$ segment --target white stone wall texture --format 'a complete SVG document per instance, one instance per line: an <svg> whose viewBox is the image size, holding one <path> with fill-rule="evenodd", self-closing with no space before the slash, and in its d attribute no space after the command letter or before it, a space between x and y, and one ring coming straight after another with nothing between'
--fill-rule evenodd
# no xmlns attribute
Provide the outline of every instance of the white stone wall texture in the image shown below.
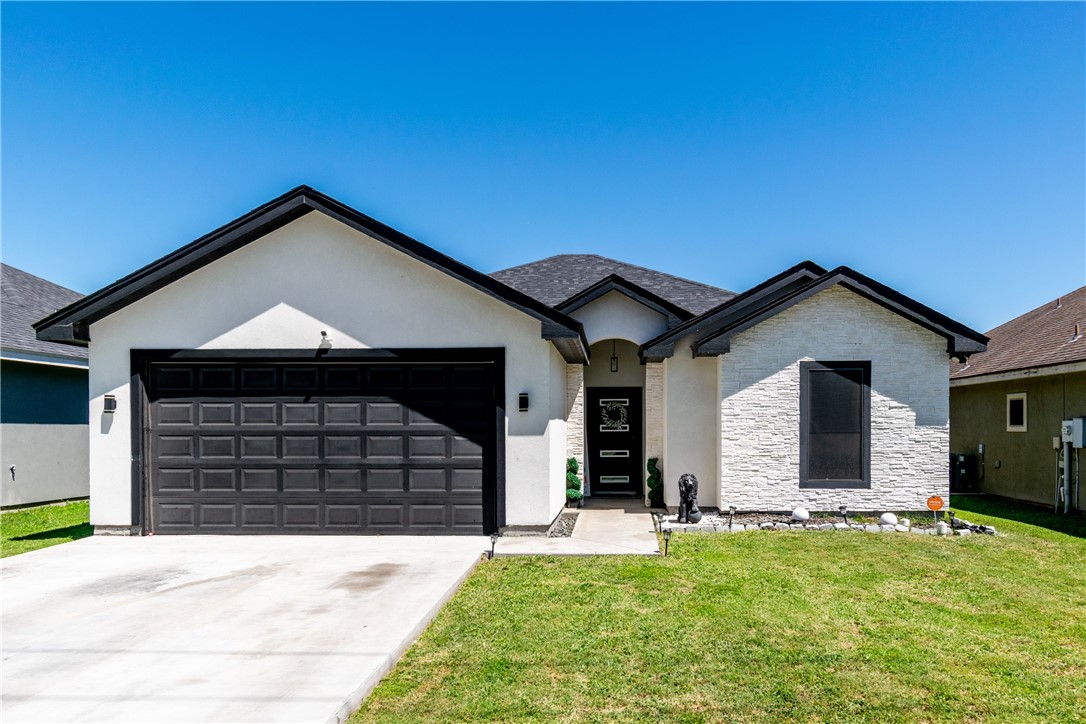
<svg viewBox="0 0 1086 724"><path fill-rule="evenodd" d="M576 458L583 480L584 470L584 452L585 448L584 427L584 366L579 364L566 364L566 456Z"/></svg>
<svg viewBox="0 0 1086 724"><path fill-rule="evenodd" d="M929 495L948 496L949 408L948 359L945 339L838 285L826 290L731 338L731 351L721 357L721 449L720 504L745 510L788 511L800 506L813 510L835 510L844 503L852 510L922 510ZM871 489L799 489L800 449L800 361L871 361Z"/></svg>

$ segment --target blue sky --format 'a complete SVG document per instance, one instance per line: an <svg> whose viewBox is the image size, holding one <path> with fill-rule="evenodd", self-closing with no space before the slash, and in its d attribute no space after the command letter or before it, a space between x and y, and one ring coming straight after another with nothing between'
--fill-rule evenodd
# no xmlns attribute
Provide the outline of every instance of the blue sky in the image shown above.
<svg viewBox="0 0 1086 724"><path fill-rule="evenodd" d="M560 253L597 253L740 291L807 257L828 267L844 263L983 331L1086 282L1086 4L520 4L4 3L2 14L2 252L4 261L85 293L101 287L300 183L307 183L485 272Z"/></svg>

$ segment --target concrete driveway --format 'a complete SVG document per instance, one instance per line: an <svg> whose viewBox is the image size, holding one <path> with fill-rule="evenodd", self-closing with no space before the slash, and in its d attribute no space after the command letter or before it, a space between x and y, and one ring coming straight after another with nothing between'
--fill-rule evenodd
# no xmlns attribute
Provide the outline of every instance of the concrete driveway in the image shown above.
<svg viewBox="0 0 1086 724"><path fill-rule="evenodd" d="M2 563L2 718L5 723L28 721L129 722L321 722L341 720L353 711L444 604L475 565L490 542L483 537L443 537L160 536L144 538L95 537L6 559Z"/></svg>

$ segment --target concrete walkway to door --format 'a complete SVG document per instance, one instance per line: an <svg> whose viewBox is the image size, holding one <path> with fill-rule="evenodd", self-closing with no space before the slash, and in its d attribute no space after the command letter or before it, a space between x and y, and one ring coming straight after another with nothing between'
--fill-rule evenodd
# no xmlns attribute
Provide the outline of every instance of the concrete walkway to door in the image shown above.
<svg viewBox="0 0 1086 724"><path fill-rule="evenodd" d="M504 536L496 543L495 556L556 555L659 555L660 551L650 511L637 499L592 498L585 500L571 537L553 538L538 536Z"/></svg>

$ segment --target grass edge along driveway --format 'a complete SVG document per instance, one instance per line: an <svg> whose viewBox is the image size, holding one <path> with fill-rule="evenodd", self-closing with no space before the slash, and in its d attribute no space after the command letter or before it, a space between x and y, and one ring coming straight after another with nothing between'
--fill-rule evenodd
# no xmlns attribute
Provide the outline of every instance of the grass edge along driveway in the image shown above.
<svg viewBox="0 0 1086 724"><path fill-rule="evenodd" d="M89 522L89 501L84 500L0 512L0 558L11 556L67 542L92 535L93 529Z"/></svg>
<svg viewBox="0 0 1086 724"><path fill-rule="evenodd" d="M513 558L485 561L350 721L663 721L780 721L1084 721L1086 710L1086 517L1058 518L1040 510L993 500L962 498L952 502L964 518L998 527L1006 535L940 539L924 536L831 532L753 532L734 534L676 534L668 558Z"/></svg>

